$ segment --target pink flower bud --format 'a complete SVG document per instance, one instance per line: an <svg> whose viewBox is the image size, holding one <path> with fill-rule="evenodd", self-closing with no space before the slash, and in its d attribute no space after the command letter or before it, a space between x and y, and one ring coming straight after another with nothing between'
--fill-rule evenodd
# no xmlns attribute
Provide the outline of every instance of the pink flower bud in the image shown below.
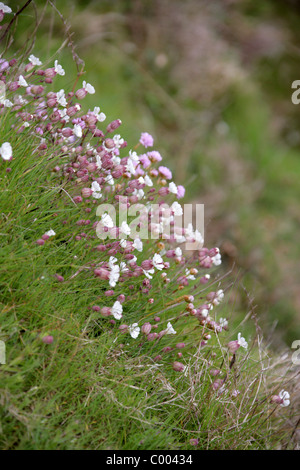
<svg viewBox="0 0 300 470"><path fill-rule="evenodd" d="M183 372L185 368L184 364L180 363L182 362L175 361L172 366L174 371Z"/></svg>
<svg viewBox="0 0 300 470"><path fill-rule="evenodd" d="M99 312L100 311L100 307L98 305L94 305L92 308L93 311Z"/></svg>
<svg viewBox="0 0 300 470"><path fill-rule="evenodd" d="M78 99L82 99L85 98L86 94L87 96L87 92L84 88L80 88L82 89L77 90L75 94L75 95Z"/></svg>
<svg viewBox="0 0 300 470"><path fill-rule="evenodd" d="M199 440L197 439L193 439L193 438L189 440L190 444L190 445L195 446L197 446L199 444Z"/></svg>
<svg viewBox="0 0 300 470"><path fill-rule="evenodd" d="M106 317L111 315L111 308L109 307L103 307L101 310L101 314Z"/></svg>
<svg viewBox="0 0 300 470"><path fill-rule="evenodd" d="M230 341L227 346L229 350L230 353L235 353L240 347L240 345L237 340L233 340L235 341Z"/></svg>
<svg viewBox="0 0 300 470"><path fill-rule="evenodd" d="M87 198L91 196L93 192L91 188L83 188L82 191L82 196L85 198Z"/></svg>
<svg viewBox="0 0 300 470"><path fill-rule="evenodd" d="M145 334L146 335L148 335L151 331L152 327L150 323L148 322L146 322L146 323L142 325L141 330L141 332Z"/></svg>
<svg viewBox="0 0 300 470"><path fill-rule="evenodd" d="M42 339L43 343L48 344L54 343L53 342L54 338L52 337L54 336L48 335L44 336Z"/></svg>
<svg viewBox="0 0 300 470"><path fill-rule="evenodd" d="M128 330L128 325L124 324L123 324L119 326L119 329L121 333L126 333Z"/></svg>

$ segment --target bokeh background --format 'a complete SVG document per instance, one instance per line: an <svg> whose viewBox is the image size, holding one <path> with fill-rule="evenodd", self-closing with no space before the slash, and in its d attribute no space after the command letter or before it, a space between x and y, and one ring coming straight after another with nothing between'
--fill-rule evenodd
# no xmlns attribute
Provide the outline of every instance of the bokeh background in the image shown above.
<svg viewBox="0 0 300 470"><path fill-rule="evenodd" d="M67 22L45 1L36 0L20 15L11 54L25 45L30 48L37 18L41 20L32 52L50 65L58 51L60 61L67 73L59 78L61 86L70 89L77 73L71 50L66 43L66 22L70 27L77 54L84 60L86 67L84 79L95 86L97 94L88 96L89 107L100 106L109 120L120 118L123 122L120 132L133 147L142 132L147 131L154 136L156 146L173 172L175 181L186 186L186 202L205 203L206 242L207 246L219 246L222 252L224 272L232 269L231 308L240 316L249 310L249 299L253 298L253 305L267 336L275 337L277 344L283 341L290 345L293 340L300 338L300 245L299 241L300 223L300 107L291 103L292 82L300 78L300 0L274 0L255 1L245 0L98 0L58 0L54 3ZM14 11L26 2L6 1Z"/></svg>

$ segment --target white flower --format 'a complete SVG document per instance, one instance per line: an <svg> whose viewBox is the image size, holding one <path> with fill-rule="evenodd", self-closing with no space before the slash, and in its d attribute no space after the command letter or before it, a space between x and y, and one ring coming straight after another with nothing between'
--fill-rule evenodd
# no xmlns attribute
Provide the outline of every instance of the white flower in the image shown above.
<svg viewBox="0 0 300 470"><path fill-rule="evenodd" d="M50 230L45 233L45 234L49 236L49 237L54 236L56 235L55 230L54 232L51 228Z"/></svg>
<svg viewBox="0 0 300 470"><path fill-rule="evenodd" d="M104 226L110 228L114 227L114 224L112 218L106 213L104 213L101 218L101 221Z"/></svg>
<svg viewBox="0 0 300 470"><path fill-rule="evenodd" d="M212 302L215 306L219 305L223 299L224 297L224 291L221 289L216 292L216 296Z"/></svg>
<svg viewBox="0 0 300 470"><path fill-rule="evenodd" d="M12 12L11 8L1 2L0 3L0 11L3 11L3 13L10 13Z"/></svg>
<svg viewBox="0 0 300 470"><path fill-rule="evenodd" d="M201 315L205 318L207 318L209 311L208 310L204 308L204 309L201 310Z"/></svg>
<svg viewBox="0 0 300 470"><path fill-rule="evenodd" d="M65 70L61 67L63 66L59 65L57 60L55 60L54 65L55 72L59 75L64 76L65 74Z"/></svg>
<svg viewBox="0 0 300 470"><path fill-rule="evenodd" d="M154 277L150 275L153 274L154 274L155 270L153 268L149 270L148 271L144 270L143 271L146 277L151 280L151 279Z"/></svg>
<svg viewBox="0 0 300 470"><path fill-rule="evenodd" d="M143 250L143 242L138 238L136 238L133 243L133 246L137 251L142 252Z"/></svg>
<svg viewBox="0 0 300 470"><path fill-rule="evenodd" d="M175 249L175 253L176 257L181 257L182 255L182 251L180 247L178 247Z"/></svg>
<svg viewBox="0 0 300 470"><path fill-rule="evenodd" d="M290 396L289 392L282 390L279 392L279 396L283 401L283 402L280 406L284 407L289 406L290 402Z"/></svg>
<svg viewBox="0 0 300 470"><path fill-rule="evenodd" d="M211 258L214 265L217 266L221 264L222 263L221 256L219 252L219 248L218 250L217 248L218 252L215 256Z"/></svg>
<svg viewBox="0 0 300 470"><path fill-rule="evenodd" d="M102 112L100 112L100 107L95 107L93 111L94 115L96 116L98 121L101 122L102 122L106 119L106 115Z"/></svg>
<svg viewBox="0 0 300 470"><path fill-rule="evenodd" d="M124 221L123 221L120 228L121 232L125 234L126 235L130 235L131 231L131 230L128 224Z"/></svg>
<svg viewBox="0 0 300 470"><path fill-rule="evenodd" d="M151 179L148 175L145 175L144 180L146 185L150 187L154 186L153 185L153 183Z"/></svg>
<svg viewBox="0 0 300 470"><path fill-rule="evenodd" d="M145 193L144 192L142 189L135 189L132 194L138 197L139 200L143 198Z"/></svg>
<svg viewBox="0 0 300 470"><path fill-rule="evenodd" d="M181 216L183 213L183 211L181 206L176 200L171 206L172 211L173 211L175 216Z"/></svg>
<svg viewBox="0 0 300 470"><path fill-rule="evenodd" d="M28 87L28 84L22 75L20 75L18 81L18 85L25 87Z"/></svg>
<svg viewBox="0 0 300 470"><path fill-rule="evenodd" d="M32 54L29 57L29 61L34 65L40 66L41 64L42 66L42 63L39 58L38 58Z"/></svg>
<svg viewBox="0 0 300 470"><path fill-rule="evenodd" d="M109 185L113 186L114 184L114 179L110 173L109 176L108 174L105 178L105 180Z"/></svg>
<svg viewBox="0 0 300 470"><path fill-rule="evenodd" d="M65 97L65 93L63 89L60 90L60 91L56 93L57 101L61 106L65 107L67 106L67 102Z"/></svg>
<svg viewBox="0 0 300 470"><path fill-rule="evenodd" d="M121 239L120 241L120 245L122 248L126 248L127 244L127 243L126 239Z"/></svg>
<svg viewBox="0 0 300 470"><path fill-rule="evenodd" d="M155 253L153 257L152 262L155 268L159 270L165 269L164 268L164 263L162 258L160 254Z"/></svg>
<svg viewBox="0 0 300 470"><path fill-rule="evenodd" d="M166 332L166 334L176 334L176 332L173 327L171 323L172 322L168 322Z"/></svg>
<svg viewBox="0 0 300 470"><path fill-rule="evenodd" d="M117 265L113 265L111 268L110 274L109 277L109 283L111 287L115 287L118 280L120 276L120 267Z"/></svg>
<svg viewBox="0 0 300 470"><path fill-rule="evenodd" d="M97 153L96 155L96 164L98 169L101 169L102 165L102 162L100 157Z"/></svg>
<svg viewBox="0 0 300 470"><path fill-rule="evenodd" d="M174 182L170 182L172 183L169 183L169 191L174 194L177 194L177 187Z"/></svg>
<svg viewBox="0 0 300 470"><path fill-rule="evenodd" d="M83 87L89 94L93 94L95 93L95 89L91 84L87 83L85 82L87 81L83 81Z"/></svg>
<svg viewBox="0 0 300 470"><path fill-rule="evenodd" d="M117 258L116 258L112 256L110 256L109 261L109 265L110 269L112 269L115 263L118 261Z"/></svg>
<svg viewBox="0 0 300 470"><path fill-rule="evenodd" d="M129 326L128 330L132 338L136 339L139 336L140 332L140 326L139 328L138 323L133 323L133 324Z"/></svg>
<svg viewBox="0 0 300 470"><path fill-rule="evenodd" d="M203 244L204 240L200 232L196 229L194 233L194 237L195 241L201 244Z"/></svg>
<svg viewBox="0 0 300 470"><path fill-rule="evenodd" d="M122 304L118 301L116 301L111 309L112 314L114 317L114 318L118 320L122 318L122 314L123 310Z"/></svg>
<svg viewBox="0 0 300 470"><path fill-rule="evenodd" d="M69 122L70 118L67 114L67 110L65 108L61 110L58 110L59 113L61 117L65 122Z"/></svg>
<svg viewBox="0 0 300 470"><path fill-rule="evenodd" d="M97 181L94 181L91 186L92 192L93 190L92 196L96 199L98 199L102 197L101 190L101 188Z"/></svg>
<svg viewBox="0 0 300 470"><path fill-rule="evenodd" d="M194 275L189 272L191 271L187 268L185 271L186 278L189 280L194 280L196 279Z"/></svg>
<svg viewBox="0 0 300 470"><path fill-rule="evenodd" d="M221 317L219 320L219 323L222 328L224 328L228 326L228 322L227 319Z"/></svg>
<svg viewBox="0 0 300 470"><path fill-rule="evenodd" d="M241 333L238 333L238 337L237 341L239 345L245 349L249 348L248 347L248 344L245 339L246 338L241 337Z"/></svg>
<svg viewBox="0 0 300 470"><path fill-rule="evenodd" d="M82 129L80 125L79 124L75 124L74 127L73 131L76 137L81 138L82 136Z"/></svg>
<svg viewBox="0 0 300 470"><path fill-rule="evenodd" d="M3 107L12 107L13 105L13 104L10 100L6 99L2 100L1 99L1 103L5 106Z"/></svg>
<svg viewBox="0 0 300 470"><path fill-rule="evenodd" d="M1 157L5 160L10 160L10 159L12 156L12 148L10 143L6 142L2 144L0 148L0 153Z"/></svg>
<svg viewBox="0 0 300 470"><path fill-rule="evenodd" d="M126 171L127 171L134 175L135 173L136 164L139 162L139 159L136 152L131 150L129 152L128 161L127 159Z"/></svg>
<svg viewBox="0 0 300 470"><path fill-rule="evenodd" d="M120 137L122 136L118 134L114 136L113 139L115 146L115 148L119 149L124 142L124 139Z"/></svg>
<svg viewBox="0 0 300 470"><path fill-rule="evenodd" d="M120 264L120 271L123 272L127 272L129 270L125 262L123 260Z"/></svg>

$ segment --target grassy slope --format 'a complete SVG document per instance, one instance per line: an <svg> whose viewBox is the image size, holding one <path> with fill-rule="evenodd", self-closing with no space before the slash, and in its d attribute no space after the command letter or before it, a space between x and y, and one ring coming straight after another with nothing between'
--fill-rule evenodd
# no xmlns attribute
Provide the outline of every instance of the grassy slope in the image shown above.
<svg viewBox="0 0 300 470"><path fill-rule="evenodd" d="M158 370L149 368L149 362L143 363L131 350L130 359L126 353L119 354L109 330L103 330L97 319L90 317L86 309L93 286L80 282L71 288L54 284L52 276L63 265L67 256L74 256L63 242L68 232L68 227L60 232L60 238L47 246L47 255L32 244L35 234L33 219L39 215L39 232L47 231L55 213L60 213L61 207L49 208L49 203L57 194L57 190L50 190L51 180L43 191L44 182L37 186L32 183L42 177L35 168L35 179L30 172L20 180L18 175L31 166L24 162L24 156L32 155L30 147L17 154L20 167L7 177L2 173L10 191L5 193L5 214L15 213L14 219L4 217L0 233L9 233L11 246L2 247L1 280L4 292L1 324L4 331L9 332L9 339L15 348L8 348L8 364L5 369L4 391L1 395L3 433L1 437L3 448L98 448L129 449L138 448L151 449L188 447L188 437L201 437L200 448L265 448L272 443L264 425L260 430L255 417L254 422L243 421L249 411L233 403L229 405L228 415L224 417L224 404L213 398L209 389L205 359L190 358L195 367L197 405L196 412L192 400L191 392L195 384L188 379L184 382L178 381L173 371L166 369L162 375ZM91 98L90 107L99 104L110 120L119 116L125 121L121 133L134 143L141 130L158 131L155 124L155 92L148 80L148 103L154 100L154 107L147 108L141 100L134 100L136 83L145 85L144 77L134 77L127 73L122 54L114 48L114 60L111 60L113 50L104 48L101 57L95 62L95 50L82 51L89 73L87 79L97 87L98 104ZM259 212L260 222L269 214L270 200L278 195L277 188L284 180L281 169L286 170L286 160L291 168L286 188L284 202L280 199L282 211L294 198L296 183L292 177L295 163L293 154L289 154L284 162L286 151L273 146L262 130L267 121L262 107L257 115L257 108L249 126L244 126L243 121L249 122L252 97L248 100L241 94L238 109L228 110L228 121L232 122L233 138L239 140L246 154L257 154L257 172L263 174L268 188L254 207L247 210L240 209L242 229L246 241ZM256 384L261 381L254 362L248 365L254 381L249 399L245 384L239 404L251 403L256 393ZM44 58L48 54L43 37L39 37L34 52ZM40 334L55 334L55 343L49 347L40 343ZM60 59L67 71L73 68L69 53L62 52ZM35 206L39 200L37 216L28 212L28 203ZM270 162L275 156L277 172L270 172ZM261 240L257 229L248 244ZM50 50L55 50L60 42L53 41ZM269 263L272 268L272 250L269 250ZM201 422L201 433L197 435L198 422ZM218 175L218 169L212 166L212 173ZM61 87L67 83L67 78L61 80ZM59 205L65 203L64 199L57 199ZM121 383L116 383L116 377L122 377ZM243 112L247 113L244 119L239 118ZM46 275L45 281L41 282L41 275ZM222 362L218 355L216 365ZM237 365L236 376L242 363ZM241 381L248 375L244 372Z"/></svg>

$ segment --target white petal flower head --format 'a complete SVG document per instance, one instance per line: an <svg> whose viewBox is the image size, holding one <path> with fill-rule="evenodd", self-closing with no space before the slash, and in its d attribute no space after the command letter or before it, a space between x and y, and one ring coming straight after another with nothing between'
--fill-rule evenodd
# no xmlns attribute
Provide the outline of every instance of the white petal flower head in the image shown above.
<svg viewBox="0 0 300 470"><path fill-rule="evenodd" d="M136 339L139 336L140 332L140 326L139 328L138 323L133 323L133 324L129 326L128 330L132 338Z"/></svg>
<svg viewBox="0 0 300 470"><path fill-rule="evenodd" d="M54 65L55 72L59 75L63 76L65 75L65 71L61 65L59 63L58 65L58 60L55 60Z"/></svg>
<svg viewBox="0 0 300 470"><path fill-rule="evenodd" d="M91 84L87 83L85 82L87 81L83 81L83 87L89 94L93 94L95 93L95 89Z"/></svg>
<svg viewBox="0 0 300 470"><path fill-rule="evenodd" d="M126 171L132 174L133 176L135 173L135 167L133 161L130 159L128 159L126 166Z"/></svg>
<svg viewBox="0 0 300 470"><path fill-rule="evenodd" d="M75 136L79 138L83 137L82 136L82 129L80 125L79 124L75 124L74 127L73 131Z"/></svg>
<svg viewBox="0 0 300 470"><path fill-rule="evenodd" d="M117 258L116 258L112 256L109 258L109 263L108 263L110 268L112 269L117 261L118 261Z"/></svg>
<svg viewBox="0 0 300 470"><path fill-rule="evenodd" d="M12 12L11 8L4 4L5 3L0 2L0 11L2 11L4 13L10 13Z"/></svg>
<svg viewBox="0 0 300 470"><path fill-rule="evenodd" d="M35 56L32 53L29 57L29 60L33 66L34 65L38 66L42 65L42 63L39 58Z"/></svg>
<svg viewBox="0 0 300 470"><path fill-rule="evenodd" d="M172 193L177 195L177 187L175 183L174 182L170 182L172 183L169 183L169 191Z"/></svg>
<svg viewBox="0 0 300 470"><path fill-rule="evenodd" d="M3 102L4 107L12 107L13 105L13 104L10 100L6 99L2 100L4 101L1 100L2 104Z"/></svg>
<svg viewBox="0 0 300 470"><path fill-rule="evenodd" d="M105 181L110 185L113 186L114 184L114 179L112 175L110 174L105 177Z"/></svg>
<svg viewBox="0 0 300 470"><path fill-rule="evenodd" d="M67 102L65 97L65 93L63 89L61 90L60 91L56 93L57 101L61 106L65 107L67 106Z"/></svg>
<svg viewBox="0 0 300 470"><path fill-rule="evenodd" d="M176 201L172 204L171 208L174 213L175 216L181 216L183 214L183 210L181 205Z"/></svg>
<svg viewBox="0 0 300 470"><path fill-rule="evenodd" d="M118 301L116 301L111 309L112 314L114 317L114 318L118 320L122 318L122 314L123 310L122 304Z"/></svg>
<svg viewBox="0 0 300 470"><path fill-rule="evenodd" d="M219 305L224 298L224 291L221 289L216 292L216 296L212 302L215 306Z"/></svg>
<svg viewBox="0 0 300 470"><path fill-rule="evenodd" d="M138 197L139 200L143 199L145 194L143 190L144 189L135 189L132 194Z"/></svg>
<svg viewBox="0 0 300 470"><path fill-rule="evenodd" d="M96 164L98 169L101 169L102 165L102 162L100 157L97 153L96 155Z"/></svg>
<svg viewBox="0 0 300 470"><path fill-rule="evenodd" d="M61 110L58 110L59 113L61 117L65 122L69 122L70 118L67 114L67 110L65 108Z"/></svg>
<svg viewBox="0 0 300 470"><path fill-rule="evenodd" d="M25 87L28 87L28 84L24 78L23 75L20 75L18 81L18 85Z"/></svg>
<svg viewBox="0 0 300 470"><path fill-rule="evenodd" d="M96 199L98 199L102 197L101 188L98 182L96 181L94 181L91 186L92 192L93 190L92 196Z"/></svg>
<svg viewBox="0 0 300 470"><path fill-rule="evenodd" d="M219 321L220 326L223 328L227 327L228 325L228 320L224 318L220 318Z"/></svg>
<svg viewBox="0 0 300 470"><path fill-rule="evenodd" d="M136 238L133 243L133 246L137 251L142 252L143 250L143 242L138 238Z"/></svg>
<svg viewBox="0 0 300 470"><path fill-rule="evenodd" d="M220 253L218 247L217 250L218 251L216 255L213 258L212 256L212 261L215 266L217 266L221 264L222 262Z"/></svg>
<svg viewBox="0 0 300 470"><path fill-rule="evenodd" d="M124 142L124 140L121 136L121 135L118 134L114 136L113 139L115 146L115 148L119 149Z"/></svg>
<svg viewBox="0 0 300 470"><path fill-rule="evenodd" d="M248 346L248 344L245 339L246 338L241 337L241 333L238 333L238 337L237 341L240 346L247 350Z"/></svg>
<svg viewBox="0 0 300 470"><path fill-rule="evenodd" d="M10 143L6 142L2 144L0 148L0 154L3 159L6 160L6 161L11 159L12 157L12 148Z"/></svg>
<svg viewBox="0 0 300 470"><path fill-rule="evenodd" d="M120 264L120 271L123 272L127 272L129 270L125 262L123 260Z"/></svg>
<svg viewBox="0 0 300 470"><path fill-rule="evenodd" d="M151 179L148 175L145 175L144 179L145 183L148 187L152 187L153 185L153 183Z"/></svg>
<svg viewBox="0 0 300 470"><path fill-rule="evenodd" d="M149 269L151 270L143 270L144 273L147 278L151 280L153 278L152 274L154 274L155 270L153 269Z"/></svg>
<svg viewBox="0 0 300 470"><path fill-rule="evenodd" d="M117 265L113 265L110 272L109 279L109 284L111 287L115 287L117 282L118 282L120 275L120 267Z"/></svg>
<svg viewBox="0 0 300 470"><path fill-rule="evenodd" d="M196 229L194 235L195 241L201 244L203 244L204 240L201 233Z"/></svg>
<svg viewBox="0 0 300 470"><path fill-rule="evenodd" d="M131 230L128 224L124 221L123 221L120 228L121 232L126 235L130 235L131 231Z"/></svg>
<svg viewBox="0 0 300 470"><path fill-rule="evenodd" d="M289 406L290 402L290 396L289 392L282 390L279 392L279 396L283 401L283 402L280 406L284 407Z"/></svg>
<svg viewBox="0 0 300 470"><path fill-rule="evenodd" d="M51 229L45 233L47 236L52 237L50 236L55 236L56 234L54 230Z"/></svg>
<svg viewBox="0 0 300 470"><path fill-rule="evenodd" d="M152 262L155 268L159 270L165 269L164 268L164 263L162 258L160 254L155 253L153 257Z"/></svg>
<svg viewBox="0 0 300 470"><path fill-rule="evenodd" d="M175 253L176 257L181 257L182 255L182 251L180 247L178 247L175 249Z"/></svg>
<svg viewBox="0 0 300 470"><path fill-rule="evenodd" d="M125 239L121 239L120 241L120 245L122 248L126 248L127 246L127 240Z"/></svg>
<svg viewBox="0 0 300 470"><path fill-rule="evenodd" d="M176 332L171 323L172 322L168 322L167 325L166 334L176 334Z"/></svg>
<svg viewBox="0 0 300 470"><path fill-rule="evenodd" d="M102 112L100 112L100 107L95 107L93 111L94 115L96 116L98 121L101 122L102 122L106 119L106 115Z"/></svg>
<svg viewBox="0 0 300 470"><path fill-rule="evenodd" d="M101 221L104 226L110 228L114 227L114 223L112 219L109 215L110 214L104 213L101 218Z"/></svg>
<svg viewBox="0 0 300 470"><path fill-rule="evenodd" d="M190 273L190 269L187 268L185 271L185 275L188 280L194 280L196 279L194 275Z"/></svg>

